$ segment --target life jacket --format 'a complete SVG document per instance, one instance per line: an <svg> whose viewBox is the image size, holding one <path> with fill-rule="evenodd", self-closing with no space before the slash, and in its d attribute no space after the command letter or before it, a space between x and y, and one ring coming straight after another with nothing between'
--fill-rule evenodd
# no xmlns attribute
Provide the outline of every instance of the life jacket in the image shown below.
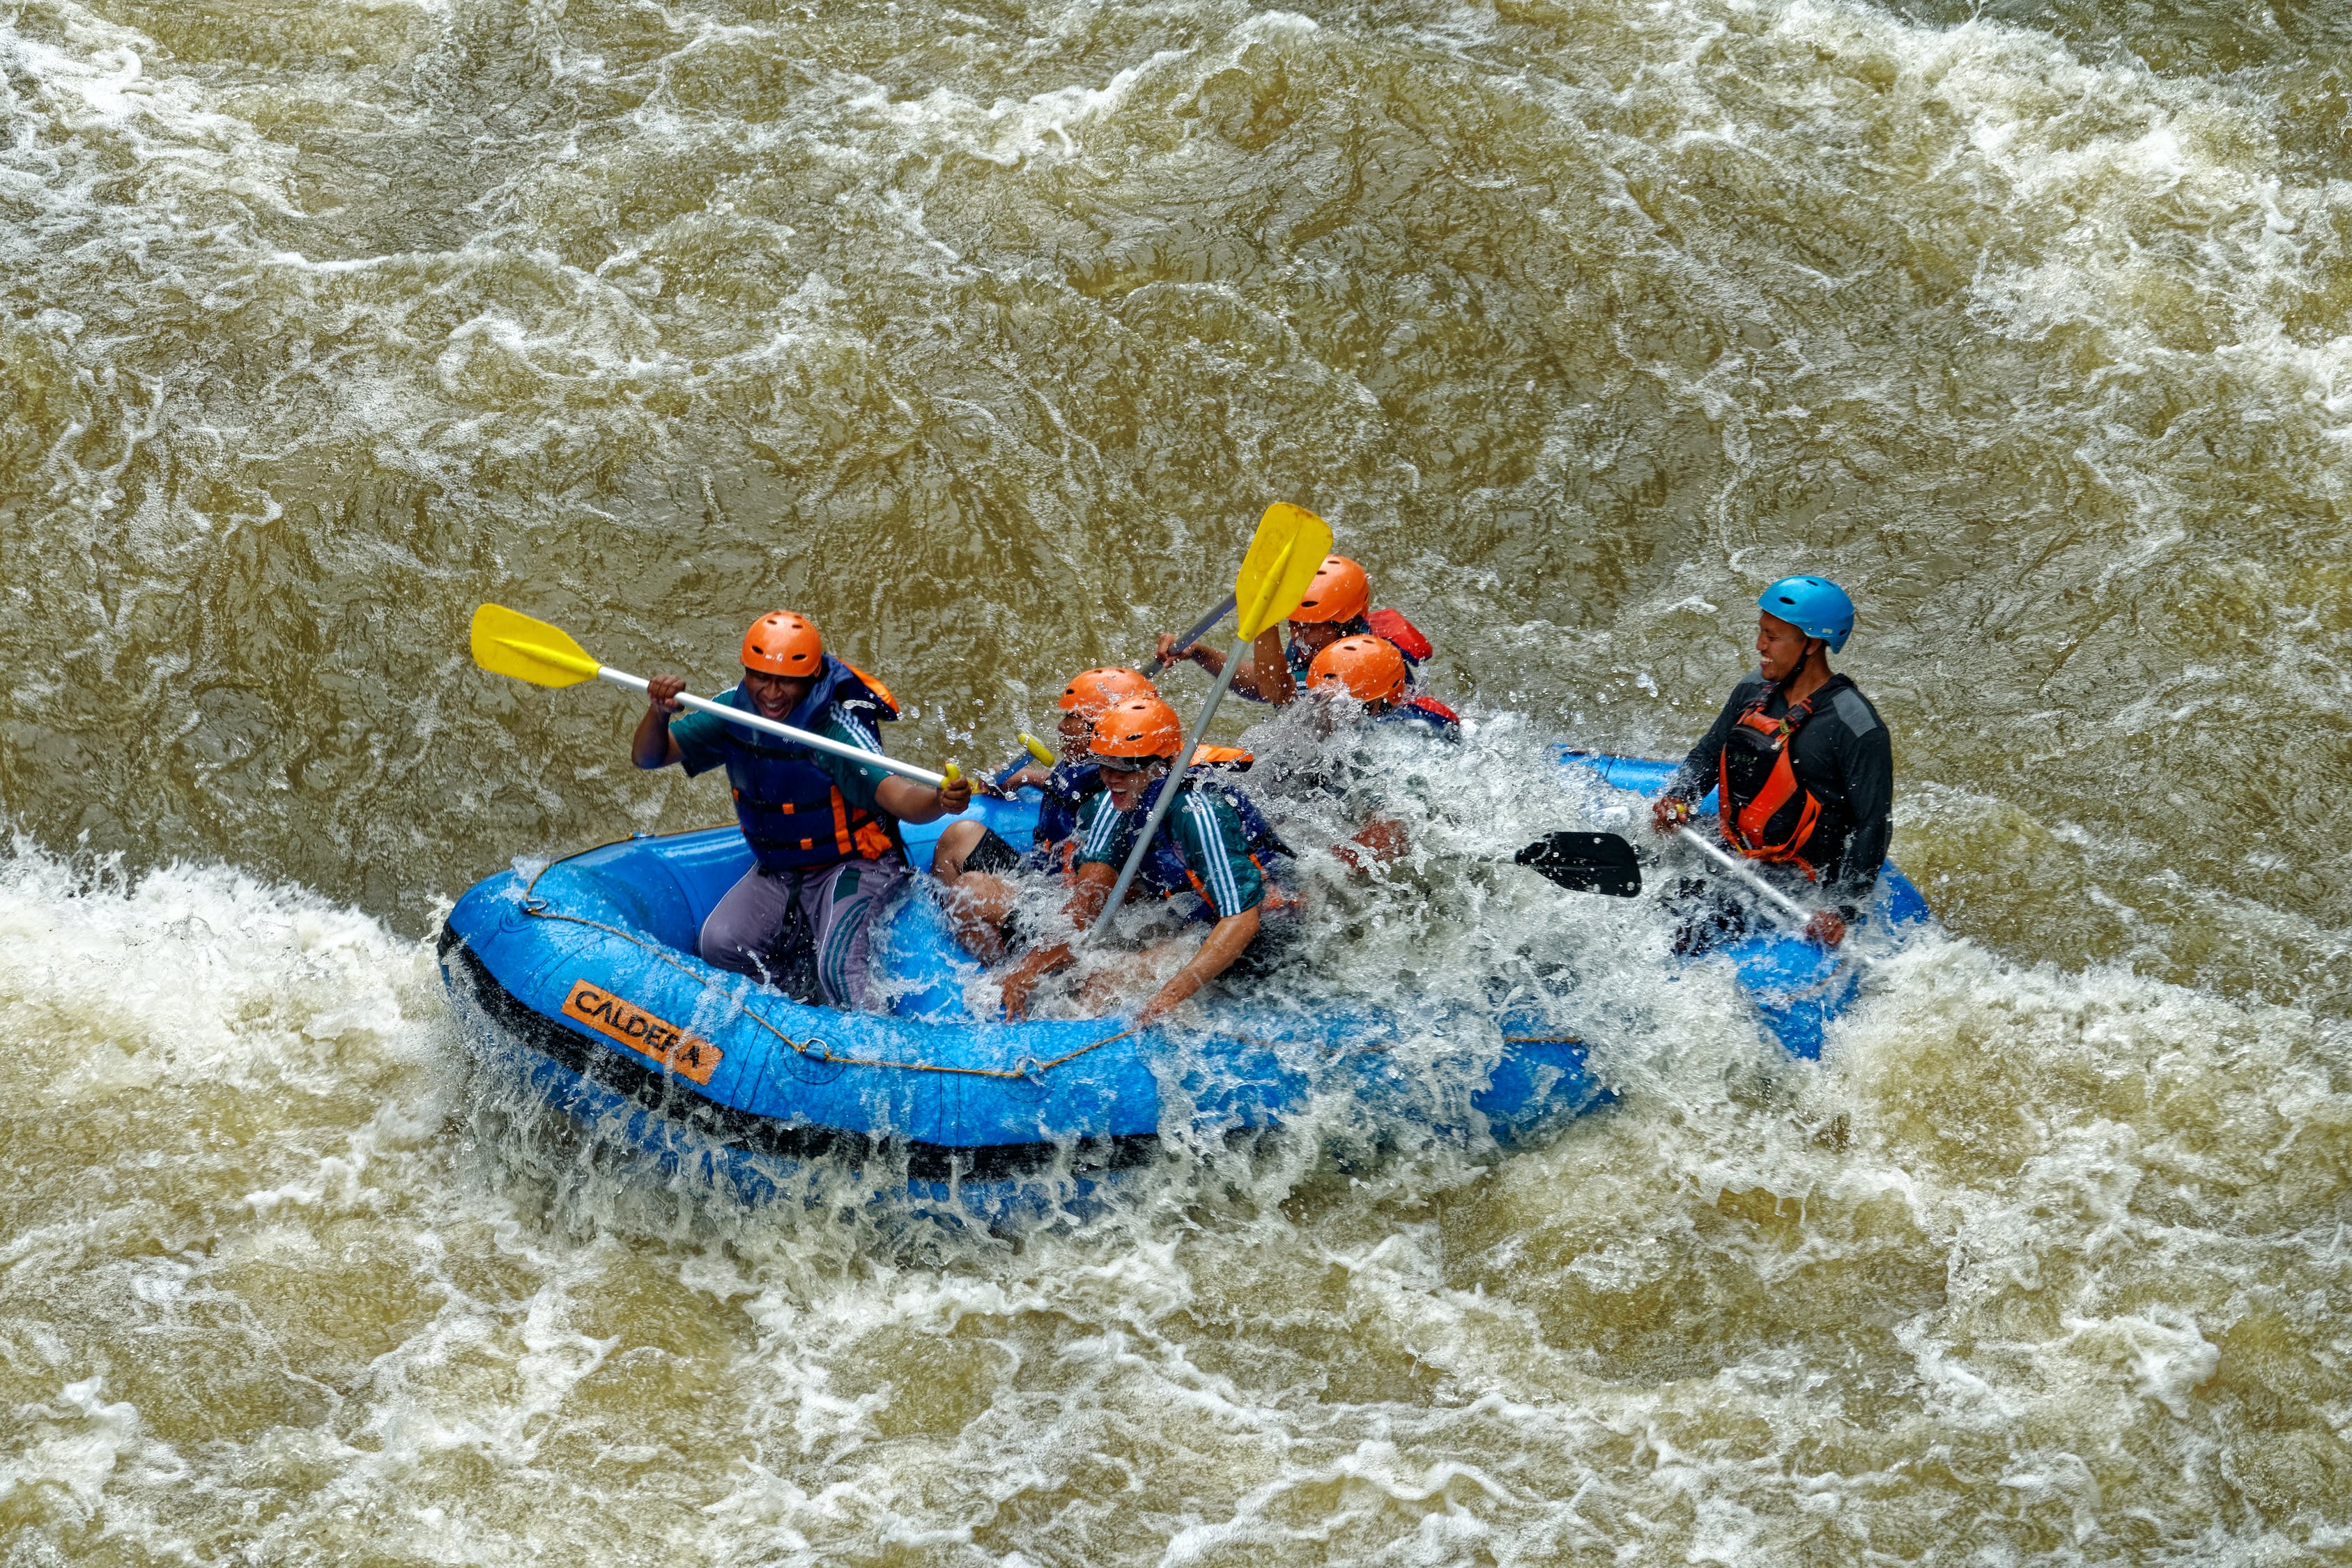
<svg viewBox="0 0 2352 1568"><path fill-rule="evenodd" d="M1296 858L1293 850L1280 839L1265 816L1245 795L1213 781L1190 778L1184 784L1186 791L1209 791L1232 807L1242 825L1245 853L1265 880L1265 904L1269 910L1288 901L1276 891L1271 864L1276 858ZM1138 872L1137 882L1164 900L1189 890L1200 899L1200 906L1190 918L1213 921L1217 918L1202 880L1185 862L1174 828L1172 818L1162 822ZM1128 820L1131 830L1139 830L1167 782L1163 777L1149 785Z"/></svg>
<svg viewBox="0 0 2352 1568"><path fill-rule="evenodd" d="M1087 799L1103 790L1100 766L1090 763L1074 763L1065 761L1054 766L1043 789L1034 841L1040 849L1067 843L1076 836L1079 813Z"/></svg>
<svg viewBox="0 0 2352 1568"><path fill-rule="evenodd" d="M1432 697L1414 696L1394 704L1374 717L1375 722L1413 725L1426 730L1443 739L1456 741L1459 737L1459 717L1453 710Z"/></svg>
<svg viewBox="0 0 2352 1568"><path fill-rule="evenodd" d="M1843 675L1834 675L1804 701L1791 706L1778 719L1766 718L1763 710L1777 688L1770 686L1738 717L1718 759L1718 797L1724 838L1744 856L1758 860L1793 864L1810 879L1818 879L1818 868L1801 854L1821 824L1823 804L1795 779L1790 751L1796 732L1811 717L1817 704L1851 682Z"/></svg>
<svg viewBox="0 0 2352 1568"><path fill-rule="evenodd" d="M745 726L729 724L723 727L725 765L741 828L761 866L774 871L824 869L852 858L876 859L901 847L896 822L886 815L851 807L809 749ZM786 721L798 729L815 730L836 706L850 717L869 721L896 720L898 710L886 689L829 654L816 683ZM718 700L740 710L757 713L757 706L739 684Z"/></svg>
<svg viewBox="0 0 2352 1568"><path fill-rule="evenodd" d="M1398 611L1391 608L1374 609L1362 618L1366 629L1391 643L1404 657L1410 666L1415 666L1433 656L1434 649L1428 638Z"/></svg>

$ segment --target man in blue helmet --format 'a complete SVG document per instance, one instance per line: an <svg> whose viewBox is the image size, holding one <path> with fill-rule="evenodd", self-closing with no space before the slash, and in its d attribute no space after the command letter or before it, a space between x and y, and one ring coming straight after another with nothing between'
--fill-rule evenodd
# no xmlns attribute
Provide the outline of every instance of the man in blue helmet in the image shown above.
<svg viewBox="0 0 2352 1568"><path fill-rule="evenodd" d="M1719 829L1725 845L1792 886L1813 885L1827 906L1811 917L1805 933L1827 946L1838 943L1872 899L1890 838L1893 771L1889 733L1875 710L1850 679L1831 669L1827 656L1843 648L1855 621L1854 606L1843 591L1825 579L1806 574L1775 581L1759 598L1758 671L1740 681L1706 736L1692 749L1654 807L1657 831L1668 834L1690 821L1694 804L1712 788L1719 794ZM1705 881L1684 885L1685 918L1677 951L1696 952L1746 932L1747 911Z"/></svg>

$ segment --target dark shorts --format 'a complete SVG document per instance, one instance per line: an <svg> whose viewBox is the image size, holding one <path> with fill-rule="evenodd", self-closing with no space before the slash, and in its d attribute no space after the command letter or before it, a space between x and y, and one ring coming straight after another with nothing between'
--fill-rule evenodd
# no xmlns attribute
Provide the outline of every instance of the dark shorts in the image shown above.
<svg viewBox="0 0 2352 1568"><path fill-rule="evenodd" d="M992 828L984 828L982 837L965 857L961 866L965 871L990 874L1004 874L1022 868L1023 858L1012 845Z"/></svg>
<svg viewBox="0 0 2352 1568"><path fill-rule="evenodd" d="M982 838L963 860L963 870L992 875L1027 874L1058 872L1063 868L1060 849L1056 847L1040 847L1023 854L992 828L984 828Z"/></svg>

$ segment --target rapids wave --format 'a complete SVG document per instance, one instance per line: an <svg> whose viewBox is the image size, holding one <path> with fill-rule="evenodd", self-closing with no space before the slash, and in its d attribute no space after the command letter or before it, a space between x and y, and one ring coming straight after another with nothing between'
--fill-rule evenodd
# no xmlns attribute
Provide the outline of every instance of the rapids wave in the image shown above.
<svg viewBox="0 0 2352 1568"><path fill-rule="evenodd" d="M2352 1550L2344 1368L2352 847L2341 830L2352 582L2345 553L2352 209L2340 124L2352 38L2326 8L1693 0L1669 4L839 5L481 0L269 8L19 0L0 12L0 809L17 837L1 863L0 1550L15 1560L1402 1562L2308 1561ZM791 602L910 702L897 749L992 762L1066 676L1192 618L1266 500L1313 506L1441 647L1429 681L1477 719L1471 783L1417 806L1424 858L1392 890L1333 889L1351 984L1443 999L1515 963L1570 971L1622 1105L1525 1156L1382 1137L1334 1107L1302 1137L1173 1167L1099 1223L1000 1238L929 1223L848 1184L755 1212L656 1184L469 1073L425 945L442 900L494 866L724 811L709 787L634 773L610 694L516 690L465 667L465 617L486 597L560 620L614 663L716 679L749 612ZM1552 735L1658 755L1688 742L1739 668L1753 584L1791 567L1832 569L1864 605L1848 661L1897 737L1898 855L1952 930L1887 964L1817 1069L1786 1070L1707 974L1665 983L1657 926L1480 868L1559 819L1531 761Z"/></svg>

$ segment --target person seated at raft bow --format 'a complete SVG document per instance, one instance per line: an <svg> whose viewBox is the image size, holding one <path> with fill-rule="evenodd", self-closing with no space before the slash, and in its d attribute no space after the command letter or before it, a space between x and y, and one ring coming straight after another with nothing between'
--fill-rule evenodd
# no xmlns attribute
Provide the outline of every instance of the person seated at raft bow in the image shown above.
<svg viewBox="0 0 2352 1568"><path fill-rule="evenodd" d="M1316 715L1327 736L1343 723L1402 727L1451 743L1459 740L1459 718L1441 701L1409 691L1409 665L1401 650L1382 637L1361 633L1331 642L1314 657L1304 679L1309 695L1321 699ZM1349 758L1318 768L1305 783L1345 802L1370 819L1349 838L1333 847L1333 853L1352 869L1367 870L1366 851L1373 861L1386 862L1402 854L1407 847L1404 825L1372 804L1364 804L1386 780L1376 778L1368 760ZM1341 699L1352 699L1353 714L1343 716Z"/></svg>
<svg viewBox="0 0 2352 1568"><path fill-rule="evenodd" d="M672 721L683 679L657 674L647 682L648 707L633 737L633 762L643 770L680 763L690 777L723 765L755 864L717 904L700 928L697 949L705 962L775 985L800 999L844 1008L869 1006L873 988L866 961L870 918L908 873L898 824L923 824L962 810L970 803L971 781L960 778L937 788L867 767L702 712ZM881 750L872 724L897 718L897 704L884 687L825 651L818 629L802 615L776 611L753 623L741 645L742 680L717 701L877 753Z"/></svg>
<svg viewBox="0 0 2352 1568"><path fill-rule="evenodd" d="M1194 955L1135 1015L1138 1027L1153 1022L1232 967L1260 935L1270 904L1283 902L1267 872L1268 862L1290 853L1244 796L1211 780L1187 776L1176 805L1160 826L1136 879L1136 891L1171 901L1190 900L1189 918L1214 922ZM1182 746L1182 723L1174 710L1154 697L1120 702L1096 721L1089 744L1106 787L1086 802L1080 813L1070 898L1065 909L1071 934L1024 957L1002 983L1007 1018L1021 1018L1039 981L1076 962L1076 941L1097 918Z"/></svg>
<svg viewBox="0 0 2352 1568"><path fill-rule="evenodd" d="M1012 877L1017 873L1059 872L1066 869L1083 805L1104 789L1100 770L1089 748L1096 721L1119 701L1159 697L1151 682L1134 669L1103 666L1074 676L1059 694L1058 761L1050 769L1033 761L1012 768L993 781L1000 793L1034 787L1043 794L1032 847L1024 855L980 821L961 821L946 827L935 847L931 872L950 893L946 907L958 943L986 963L1003 958L1018 891Z"/></svg>
<svg viewBox="0 0 2352 1568"><path fill-rule="evenodd" d="M1759 670L1738 682L1712 727L1686 756L1653 810L1658 832L1668 835L1690 820L1694 805L1712 786L1719 791L1719 832L1727 848L1754 860L1816 884L1832 905L1811 917L1804 934L1825 945L1836 945L1869 904L1890 844L1893 771L1889 733L1875 710L1849 677L1831 671L1827 655L1843 650L1855 622L1855 608L1842 588L1818 576L1791 576L1771 584L1758 599ZM1746 933L1748 912L1710 879L1685 880L1677 896L1685 913L1675 950L1692 954Z"/></svg>
<svg viewBox="0 0 2352 1568"><path fill-rule="evenodd" d="M1350 559L1334 554L1326 557L1299 605L1287 621L1289 642L1286 651L1279 626L1269 626L1255 642L1250 658L1234 674L1232 689L1242 696L1278 706L1290 703L1318 654L1341 637L1369 634L1380 636L1400 650L1411 670L1434 652L1428 639L1397 610L1370 608L1371 590L1365 569ZM1179 658L1191 659L1214 678L1224 669L1225 652L1197 643L1178 649L1173 634L1160 636L1157 651L1163 665Z"/></svg>

